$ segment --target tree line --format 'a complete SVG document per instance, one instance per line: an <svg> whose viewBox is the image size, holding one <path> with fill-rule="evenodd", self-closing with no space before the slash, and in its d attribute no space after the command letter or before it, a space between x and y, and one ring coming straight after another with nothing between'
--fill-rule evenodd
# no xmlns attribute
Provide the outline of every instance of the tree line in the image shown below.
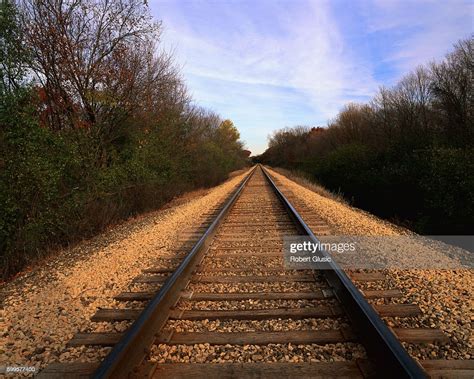
<svg viewBox="0 0 474 379"><path fill-rule="evenodd" d="M301 126L279 130L269 137L269 148L261 155L254 159L259 162L303 171L331 190L340 192L357 206L425 234L471 234L474 217L474 114L473 97L474 43L472 36L458 42L442 61L419 67L405 76L392 88L382 87L369 103L363 104L349 104L325 127L309 127Z"/></svg>
<svg viewBox="0 0 474 379"><path fill-rule="evenodd" d="M226 178L229 172L246 164L248 155L232 122L194 104L171 54L163 50L160 44L161 23L154 20L146 3L141 0L20 0L0 2L0 247L2 264L1 277L6 278L42 254L47 248L95 233L111 223L133 214L158 207L178 194L199 187L214 185Z"/></svg>

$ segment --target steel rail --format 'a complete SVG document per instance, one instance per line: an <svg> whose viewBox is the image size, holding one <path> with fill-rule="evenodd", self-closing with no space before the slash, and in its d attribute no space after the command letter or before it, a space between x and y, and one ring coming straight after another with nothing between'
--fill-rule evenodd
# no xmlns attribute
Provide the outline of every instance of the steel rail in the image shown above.
<svg viewBox="0 0 474 379"><path fill-rule="evenodd" d="M163 285L119 341L101 363L92 376L94 378L127 378L131 374L135 373L144 356L155 339L157 334L167 321L169 308L174 305L181 290L186 286L188 278L206 251L218 227L242 192L245 186L255 171L257 166L255 166L243 181L210 225L170 277L165 281Z"/></svg>
<svg viewBox="0 0 474 379"><path fill-rule="evenodd" d="M321 271L330 285L352 323L355 331L368 353L377 370L377 375L383 374L383 377L404 378L424 378L429 377L428 373L409 355L397 338L359 291L351 280L335 261L330 258L329 262L325 262ZM281 200L290 216L295 222L300 230L314 243L320 242L293 206L287 199L272 179L266 169L262 167L264 174L277 196ZM331 257L328 253L323 250L318 250L323 257Z"/></svg>

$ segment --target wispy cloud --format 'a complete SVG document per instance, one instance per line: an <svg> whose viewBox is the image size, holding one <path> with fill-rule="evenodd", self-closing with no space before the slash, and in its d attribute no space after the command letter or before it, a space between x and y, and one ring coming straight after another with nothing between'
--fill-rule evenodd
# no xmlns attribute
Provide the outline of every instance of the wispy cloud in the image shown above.
<svg viewBox="0 0 474 379"><path fill-rule="evenodd" d="M363 101L373 95L379 85L389 82L414 65L439 56L456 40L467 34L466 20L458 10L447 12L436 3L429 2L425 5L416 3L379 1L355 3L351 1L216 1L172 1L156 0L150 2L155 16L163 21L165 46L175 49L178 62L182 64L185 77L197 103L211 108L234 121L239 128L250 149L255 153L263 152L266 145L266 137L272 130L297 124L323 124L330 118L348 101ZM467 3L456 3L464 12L473 8ZM415 10L421 15L406 17L409 12ZM444 12L444 26L437 25ZM383 44L384 40L390 41L391 45Z"/></svg>
<svg viewBox="0 0 474 379"><path fill-rule="evenodd" d="M465 38L474 31L474 5L473 1L459 0L444 1L428 0L406 1L378 0L372 3L368 15L369 31L394 36L390 51L384 59L386 63L395 65L400 73L406 72L421 64L425 64L432 60L441 59L452 47L453 43L460 39Z"/></svg>

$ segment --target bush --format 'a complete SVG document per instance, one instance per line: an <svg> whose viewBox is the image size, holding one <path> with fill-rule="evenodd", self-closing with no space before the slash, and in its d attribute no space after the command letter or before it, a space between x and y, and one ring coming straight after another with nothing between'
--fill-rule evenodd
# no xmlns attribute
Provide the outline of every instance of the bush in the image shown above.
<svg viewBox="0 0 474 379"><path fill-rule="evenodd" d="M474 177L468 174L474 172L474 153L471 149L439 148L417 150L405 155L397 154L397 150L383 153L375 153L366 146L355 144L349 144L338 148L329 154L323 161L313 164L311 173L314 179L331 191L341 191L345 198L351 199L354 205L386 218L399 222L422 234L472 234L472 221L474 217Z"/></svg>
<svg viewBox="0 0 474 379"><path fill-rule="evenodd" d="M6 278L45 253L45 248L70 242L96 233L111 223L146 210L155 209L179 194L198 187L211 186L225 179L229 172L242 166L246 162L238 156L239 151L230 151L210 140L190 149L187 140L179 141L173 136L164 137L162 129L158 128L145 135L139 131L132 134L119 149L109 149L109 164L105 166L100 165L95 153L98 149L98 141L90 130L77 129L58 132L40 126L31 109L23 108L24 104L34 104L31 99L19 98L4 117L0 131L1 160L0 181L0 249L2 253L2 277Z"/></svg>
<svg viewBox="0 0 474 379"><path fill-rule="evenodd" d="M1 278L5 279L44 254L48 248L65 244L96 233L106 226L134 214L159 207L175 196L194 188L214 185L225 179L230 172L246 164L238 131L230 120L222 120L218 115L193 106L170 56L156 49L154 41L159 39L160 24L153 21L146 4L139 0L124 0L111 7L103 7L100 2L20 2L0 1L0 163L0 250L2 262ZM74 60L68 49L73 49Z"/></svg>
<svg viewBox="0 0 474 379"><path fill-rule="evenodd" d="M426 233L437 234L473 234L474 206L474 165L474 151L470 149L455 149L439 148L426 151L418 156L424 169L419 178L419 186L423 196L424 217L420 217L417 223L417 229Z"/></svg>

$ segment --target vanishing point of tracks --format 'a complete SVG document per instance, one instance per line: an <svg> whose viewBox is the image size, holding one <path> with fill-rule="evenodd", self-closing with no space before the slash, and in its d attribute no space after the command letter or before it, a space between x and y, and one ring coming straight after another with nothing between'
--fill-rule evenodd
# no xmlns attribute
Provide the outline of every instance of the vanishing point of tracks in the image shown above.
<svg viewBox="0 0 474 379"><path fill-rule="evenodd" d="M408 377L447 376L471 372L462 361L433 361L415 362L404 349L400 341L415 343L445 342L442 332L436 329L389 329L381 317L409 317L421 313L417 305L392 303L370 306L366 299L398 297L397 289L359 292L352 281L371 281L384 279L380 273L352 273L349 277L332 262L326 270L286 270L283 265L283 236L305 235L317 242L315 235L331 233L327 225L315 215L297 212L298 202L288 193L286 198L266 171L258 165L220 207L211 210L205 223L186 235L185 243L175 256L169 258L167 267L149 268L135 281L151 288L146 291L127 292L118 295L115 299L125 303L125 308L98 310L92 321L103 322L134 321L125 333L79 333L70 341L69 346L114 346L102 363L64 363L51 365L40 373L39 377L93 377L97 378L146 377L175 378L288 377ZM231 362L170 363L166 360L152 359L158 346L176 350L183 345L192 346L225 345L224 357L232 357ZM173 326L182 321L200 323L216 320L223 322L257 321L263 323L272 319L278 325L273 329L267 325L250 331L223 331L218 328L196 332L178 331ZM240 358L244 347L251 345L267 346L275 351L275 363L257 354L256 359ZM283 361L277 347L290 345L299 348L305 356L303 362ZM317 348L336 345L343 348L345 360L323 359ZM288 329L280 326L291 320L301 320L300 328Z"/></svg>

